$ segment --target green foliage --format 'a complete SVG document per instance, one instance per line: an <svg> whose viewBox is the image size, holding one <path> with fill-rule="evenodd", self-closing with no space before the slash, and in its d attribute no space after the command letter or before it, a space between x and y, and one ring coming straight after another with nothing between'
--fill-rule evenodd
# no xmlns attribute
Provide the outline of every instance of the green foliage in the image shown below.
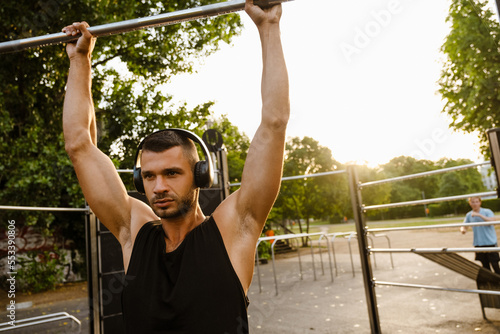
<svg viewBox="0 0 500 334"><path fill-rule="evenodd" d="M190 110L184 105L174 106L170 103L172 99L165 87L171 77L179 73L192 72L197 59L218 51L220 43L230 43L231 39L241 31L240 15L230 14L158 28L140 30L129 33L99 38L93 54L93 93L98 130L98 146L104 153L109 154L116 166L122 168L131 168L137 144L145 135L159 129L174 127L190 129L201 135L207 121L212 115L211 108L214 103L208 101ZM84 199L70 161L65 151L62 129L62 109L69 62L63 45L54 45L1 56L0 79L0 131L2 138L0 145L0 203L4 205L60 207L84 207ZM7 41L59 32L63 27L76 21L85 20L92 26L209 4L218 0L163 0L157 1L47 0L35 1L22 0L1 3L0 41ZM48 233L56 228L68 238L74 240L81 253L85 253L83 214L10 211L7 215L20 226L33 225ZM124 181L129 189L133 189L131 177L125 176ZM32 262L30 270L37 271L39 263ZM57 277L55 273L46 276ZM6 219L0 223L6 225Z"/></svg>
<svg viewBox="0 0 500 334"><path fill-rule="evenodd" d="M250 144L249 138L243 133L241 133L237 127L230 123L226 115L224 115L214 123L211 128L215 129L224 134L223 138L224 140L224 145L227 151L228 157L229 181L232 182L240 182L244 165Z"/></svg>
<svg viewBox="0 0 500 334"><path fill-rule="evenodd" d="M212 102L207 102L190 110L184 105L175 108L170 104L171 98L162 86L175 74L192 71L196 58L206 56L218 50L220 43L229 43L241 30L239 15L232 14L164 27L99 38L93 56L93 94L99 131L98 146L114 160L116 167L131 168L136 145L142 137L155 130L170 127L179 127L195 130L200 134L211 113ZM65 207L81 207L85 203L70 162L65 151L62 130L62 108L69 62L63 44L2 55L0 98L0 131L2 138L0 142L0 203L7 205ZM37 36L60 31L62 27L75 21L86 20L92 26L214 3L214 0L112 1L87 0L83 1L54 0L37 2L23 0L1 4L0 40L4 41ZM52 214L16 211L9 214L9 219L15 219L19 225L40 225L51 230L56 222L64 230L75 222L60 220ZM84 235L83 224L78 228L77 235ZM130 179L125 182L131 187Z"/></svg>
<svg viewBox="0 0 500 334"><path fill-rule="evenodd" d="M258 249L259 259L267 259L267 260L271 259L272 255L271 254L271 243L268 241L261 241L258 246Z"/></svg>
<svg viewBox="0 0 500 334"><path fill-rule="evenodd" d="M21 257L17 257L20 265L16 279L16 287L18 291L36 293L55 289L58 284L62 282L63 278L63 268L59 260L60 256L56 249L52 251L44 251L40 252L36 251L30 251L25 254L27 258Z"/></svg>
<svg viewBox="0 0 500 334"><path fill-rule="evenodd" d="M338 222L348 211L349 196L345 196L347 191L347 181L344 175L330 175L321 177L287 181L283 182L273 211L276 218L298 220L301 232L308 232L310 220L320 218L337 216ZM330 149L322 146L316 141L309 137L300 138L294 137L287 142L285 151L284 176L290 176L310 174L332 171L341 166L338 162L333 159ZM304 231L300 219L306 220Z"/></svg>
<svg viewBox="0 0 500 334"><path fill-rule="evenodd" d="M481 135L483 152L487 154L487 141L485 130L499 126L500 114L500 102L499 87L500 68L499 39L500 27L494 13L486 7L488 1L470 0L457 0L451 2L450 11L447 21L451 24L451 30L444 43L441 50L446 55L446 59L439 83L440 87L439 91L446 102L443 111L452 117L451 127L468 133L478 131Z"/></svg>

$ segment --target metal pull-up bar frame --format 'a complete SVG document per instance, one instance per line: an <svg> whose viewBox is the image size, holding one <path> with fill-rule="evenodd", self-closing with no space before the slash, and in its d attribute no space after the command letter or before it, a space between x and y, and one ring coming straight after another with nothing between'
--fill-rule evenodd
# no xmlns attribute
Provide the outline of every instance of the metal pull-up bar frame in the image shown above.
<svg viewBox="0 0 500 334"><path fill-rule="evenodd" d="M245 0L232 0L203 6L140 18L111 23L107 24L90 27L89 30L93 36L98 37L128 32L147 28L163 26L176 24L182 22L226 14L243 10L245 6ZM78 39L79 35L73 36L68 36L63 32L18 40L8 41L0 43L0 54L7 53L16 52L31 48L68 42ZM277 4L292 0L254 0L254 4L264 8L270 7Z"/></svg>
<svg viewBox="0 0 500 334"><path fill-rule="evenodd" d="M477 249L469 248L414 249L378 249L370 248L368 244L368 234L376 232L430 228L429 226L406 227L398 228L370 229L366 224L365 212L372 210L417 205L442 202L463 199L474 196L482 197L493 196L497 195L497 192L488 192L453 196L405 202L382 204L366 206L362 203L361 189L370 186L424 177L437 174L468 169L486 165L492 165L488 162L482 162L452 167L392 178L362 183L358 179L356 166L348 166L349 183L351 195L351 202L353 209L362 265L363 277L364 284L371 329L372 333L381 333L380 321L378 313L378 309L375 291L375 287L379 285L392 285L441 290L468 292L498 295L497 291L481 290L449 289L439 287L376 281L373 276L370 255L377 253L411 252L415 253L438 252L446 253L463 252L477 252ZM500 222L487 222L483 223L467 223L466 226L493 225ZM432 228L462 226L466 224L448 224L444 225L433 225ZM500 248L482 248L481 251L498 251Z"/></svg>

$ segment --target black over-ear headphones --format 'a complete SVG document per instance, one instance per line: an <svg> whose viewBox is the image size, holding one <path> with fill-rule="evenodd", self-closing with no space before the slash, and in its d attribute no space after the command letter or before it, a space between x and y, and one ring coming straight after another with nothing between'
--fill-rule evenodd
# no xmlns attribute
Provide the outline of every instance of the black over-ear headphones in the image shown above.
<svg viewBox="0 0 500 334"><path fill-rule="evenodd" d="M151 135L166 131L171 131L179 133L179 134L192 140L201 146L205 159L197 162L194 169L194 180L196 187L204 188L208 188L212 185L213 179L213 168L211 156L205 144L201 138L192 132L188 131L188 130L172 128L173 129L166 129L157 131L151 134L140 142L135 157L133 172L133 180L136 190L143 195L145 192L141 169L139 161L142 148L146 139Z"/></svg>

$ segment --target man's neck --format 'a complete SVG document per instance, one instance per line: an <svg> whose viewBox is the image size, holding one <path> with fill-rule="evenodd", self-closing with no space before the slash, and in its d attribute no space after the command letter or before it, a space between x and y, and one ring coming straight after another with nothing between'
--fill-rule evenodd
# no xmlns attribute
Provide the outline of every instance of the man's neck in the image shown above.
<svg viewBox="0 0 500 334"><path fill-rule="evenodd" d="M162 218L161 221L162 225L165 235L165 240L167 247L167 252L170 252L176 249L182 242L189 232L193 230L197 226L201 224L205 219L205 217L200 207L198 206L192 213L188 213L178 218Z"/></svg>

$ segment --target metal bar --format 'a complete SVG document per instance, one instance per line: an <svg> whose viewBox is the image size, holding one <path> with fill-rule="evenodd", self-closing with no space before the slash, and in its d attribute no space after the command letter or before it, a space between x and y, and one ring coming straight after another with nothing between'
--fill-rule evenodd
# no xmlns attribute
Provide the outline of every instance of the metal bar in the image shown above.
<svg viewBox="0 0 500 334"><path fill-rule="evenodd" d="M90 327L92 333L101 333L100 329L101 327L101 320L100 316L101 312L99 291L100 287L99 270L99 256L98 227L99 221L92 211L87 217L87 277L88 283Z"/></svg>
<svg viewBox="0 0 500 334"><path fill-rule="evenodd" d="M259 289L259 293L262 293L262 288L260 276L260 271L259 256L258 247L261 241L263 240L258 240L256 247L256 255L255 255L257 267L257 273Z"/></svg>
<svg viewBox="0 0 500 334"><path fill-rule="evenodd" d="M351 266L353 278L355 277L355 270L353 260L352 249L351 244L351 240L353 236L356 237L356 233L353 233L348 236L348 245L349 251L351 262Z"/></svg>
<svg viewBox="0 0 500 334"><path fill-rule="evenodd" d="M329 262L330 271L331 279L332 283L334 280L332 265L332 259L330 251L330 244L328 240L328 236L326 234L322 234L319 239L318 242L318 247L320 255L321 266L322 270L322 275L324 275L324 270L322 254L321 247L321 241L323 238L324 236L327 246L327 250Z"/></svg>
<svg viewBox="0 0 500 334"><path fill-rule="evenodd" d="M457 292L472 293L476 294L495 295L500 295L500 291L485 290L465 289L447 288L436 286L414 284L398 283L392 282L374 281L375 285L382 285L389 286L404 287L417 288L422 289L437 290Z"/></svg>
<svg viewBox="0 0 500 334"><path fill-rule="evenodd" d="M350 165L347 170L350 193L356 228L363 278L369 318L370 321L371 333L376 334L381 333L380 321L377 304L375 287L373 283L374 282L367 241L367 233L364 214L362 208L362 200L357 173L356 166Z"/></svg>
<svg viewBox="0 0 500 334"><path fill-rule="evenodd" d="M328 255L330 270L331 281L333 284L334 280L332 265L332 257L330 251L330 244L327 237L326 242L327 242L327 246Z"/></svg>
<svg viewBox="0 0 500 334"><path fill-rule="evenodd" d="M367 182L359 184L359 187L365 187L374 185L378 185L391 182L406 180L411 179L432 175L439 174L452 171L456 171L484 165L490 165L490 162L482 162L480 163L476 163L457 166L430 171L424 172L403 176L380 180Z"/></svg>
<svg viewBox="0 0 500 334"><path fill-rule="evenodd" d="M333 171L317 173L313 174L302 175L283 177L282 176L281 181L285 181L302 179L318 177L330 175L341 174L346 173L346 170L340 170L338 171ZM237 182L239 183L233 183L229 184L230 187L235 186L240 186L242 182ZM127 172L130 170L120 170L123 172Z"/></svg>
<svg viewBox="0 0 500 334"><path fill-rule="evenodd" d="M230 13L243 10L245 6L245 0L233 0L225 2L212 4L189 9L182 10L141 18L128 20L90 27L88 30L96 37L123 33L141 29L176 24L182 22ZM0 43L0 54L5 53L21 51L26 49L67 42L75 40L80 36L68 36L63 32ZM269 7L289 0L254 0L254 3L262 7Z"/></svg>
<svg viewBox="0 0 500 334"><path fill-rule="evenodd" d="M500 247L478 247L476 248L378 248L370 249L370 253L448 253L469 252L500 252Z"/></svg>
<svg viewBox="0 0 500 334"><path fill-rule="evenodd" d="M465 199L476 196L479 197L497 196L497 191L491 191L489 192L477 193L471 194L452 196L437 198L421 200L393 203L375 205L367 206L363 206L363 210L367 211L370 210L374 210L386 208L392 208L406 206L410 206L426 204L457 200Z"/></svg>
<svg viewBox="0 0 500 334"><path fill-rule="evenodd" d="M299 272L300 280L303 280L302 267L302 265L300 253L300 241L297 239L292 239L295 240L297 243L297 254L299 262Z"/></svg>
<svg viewBox="0 0 500 334"><path fill-rule="evenodd" d="M374 237L385 237L387 241L389 249L393 248L391 246L390 238L385 234L380 234L378 235L374 233L372 233ZM391 269L394 269L394 266L392 252L390 254L391 265ZM367 232L370 233L372 232Z"/></svg>
<svg viewBox="0 0 500 334"><path fill-rule="evenodd" d="M313 244L312 239L309 237L307 237L310 243L311 254L312 258L312 264L314 280L316 281L317 279L315 265L314 255Z"/></svg>
<svg viewBox="0 0 500 334"><path fill-rule="evenodd" d="M497 19L500 23L500 0L496 0L495 2L495 6L497 17Z"/></svg>
<svg viewBox="0 0 500 334"><path fill-rule="evenodd" d="M321 235L318 241L318 249L320 257L321 267L322 274L324 277L324 268L322 255L321 246L321 240L324 239L322 238L327 236L324 234L322 235ZM327 243L328 245L328 241L327 239Z"/></svg>
<svg viewBox="0 0 500 334"><path fill-rule="evenodd" d="M277 239L275 239L272 243L271 247L272 259L273 274L274 276L275 287L276 297L278 294L278 285L276 273L275 260L275 256L274 247L277 241Z"/></svg>
<svg viewBox="0 0 500 334"><path fill-rule="evenodd" d="M68 208L46 207L39 207L17 206L0 206L0 210L12 210L33 211L57 211L78 212L83 212L87 213L91 211L88 207L84 208Z"/></svg>
<svg viewBox="0 0 500 334"><path fill-rule="evenodd" d="M327 235L331 235L330 242L332 246L332 252L334 261L335 269L335 276L338 276L338 270L336 258L335 248L334 243L337 236L344 236L349 235L352 233L356 233L354 232L342 233L336 232L338 233L329 234ZM353 265L352 262L352 255L351 258L351 266ZM332 280L333 282L333 277Z"/></svg>
<svg viewBox="0 0 500 334"><path fill-rule="evenodd" d="M310 239L310 236L314 236L323 235L320 231L316 233L309 233L293 234L279 235L264 237L258 239L257 247L259 242L265 241L274 240L271 245L272 264L275 286L276 295L278 295L278 285L276 273L275 261L275 257L274 246L278 240L284 240L288 239L297 240L295 239L306 237ZM302 276L302 266L300 254L300 246L297 246L297 253L299 261L299 275L302 281L303 274ZM262 292L260 281L260 274L258 278L259 284L260 292ZM314 255L312 250L313 262L313 270L315 274L314 263ZM312 240L311 242L311 248L312 246Z"/></svg>
<svg viewBox="0 0 500 334"><path fill-rule="evenodd" d="M370 241L368 245L370 249L374 247L374 245L373 238L369 235L371 234L367 233L367 240L369 240ZM379 268L377 266L377 264L375 254L370 253L370 255L373 255L373 261L375 269Z"/></svg>
<svg viewBox="0 0 500 334"><path fill-rule="evenodd" d="M282 181L294 180L301 179L317 177L346 173L346 171L344 170L340 170L338 171L334 171L318 173L306 175L302 175L285 177L282 178Z"/></svg>
<svg viewBox="0 0 500 334"><path fill-rule="evenodd" d="M471 227L477 226L500 225L500 221L492 221L488 222L468 223L441 224L437 225L412 226L405 227L383 228L368 228L369 233L380 232L400 231L407 230L431 229L440 228L460 227L464 226Z"/></svg>
<svg viewBox="0 0 500 334"><path fill-rule="evenodd" d="M5 323L1 323L0 326L10 326L8 327L0 328L0 331L4 331L13 330L20 328L39 325L40 324L62 320L66 319L70 319L75 321L78 325L81 330L81 322L75 317L65 312L60 312L52 314L39 316L30 318L18 320L14 320L14 327L9 322Z"/></svg>
<svg viewBox="0 0 500 334"><path fill-rule="evenodd" d="M133 169L117 169L116 171L119 173L133 173Z"/></svg>

